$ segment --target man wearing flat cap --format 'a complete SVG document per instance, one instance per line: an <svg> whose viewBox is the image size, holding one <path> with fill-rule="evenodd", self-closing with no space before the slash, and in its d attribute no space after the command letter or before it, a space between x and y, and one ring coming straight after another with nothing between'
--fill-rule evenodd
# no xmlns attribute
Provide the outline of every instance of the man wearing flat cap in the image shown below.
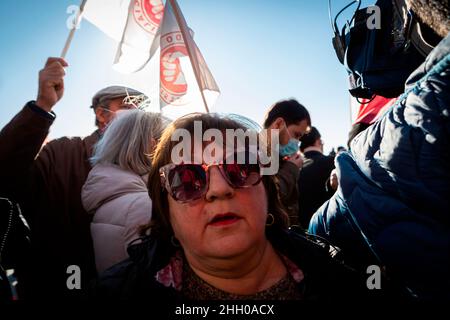
<svg viewBox="0 0 450 320"><path fill-rule="evenodd" d="M81 190L91 168L89 160L92 154L92 148L117 111L136 107L133 101L142 100L143 94L133 89L119 86L113 86L100 90L93 98L92 104L98 129L88 137L64 137L51 141L42 148L43 143L56 116L52 109L61 98L64 90L64 67L68 66L64 59L58 58L49 58L39 74L39 89L36 101L31 101L0 131L0 195L19 203L31 229L31 254L27 257L26 268L18 268L19 298L28 300L82 297L90 280L96 276L92 242L90 234L90 216L83 209L80 196ZM81 289L76 288L77 279L69 280L75 268L69 266L77 266L81 272Z"/></svg>
<svg viewBox="0 0 450 320"><path fill-rule="evenodd" d="M127 109L137 108L139 103L147 99L148 98L139 91L121 86L109 86L97 92L92 99L92 103L91 108L93 108L96 115L95 123L101 132L105 129L105 125L111 121L117 111Z"/></svg>

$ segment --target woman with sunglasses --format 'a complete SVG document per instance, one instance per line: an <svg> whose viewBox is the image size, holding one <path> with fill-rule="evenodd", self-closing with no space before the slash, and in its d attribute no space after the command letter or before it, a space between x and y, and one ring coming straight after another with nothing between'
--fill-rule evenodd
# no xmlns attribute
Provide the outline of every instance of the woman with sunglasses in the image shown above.
<svg viewBox="0 0 450 320"><path fill-rule="evenodd" d="M197 141L194 134L195 122L200 120L203 134L207 129L216 129L225 135L227 129L251 129L246 124L251 122L237 120L214 114L192 114L176 120L166 129L156 149L149 178L149 190L153 203L153 217L149 225L150 235L142 242L129 247L130 258L104 272L95 287L94 295L101 298L140 299L163 301L226 299L291 300L347 297L349 293L361 294L360 285L365 286L353 272L329 257L328 252L316 242L301 234L287 229L288 217L280 202L274 176L261 175L261 165L249 160L254 146L246 142L244 149L232 149L232 162L227 153L230 149L212 142ZM203 159L202 153L212 144L223 151L223 161L208 163L201 161L175 163L174 150L179 141L172 136L179 130L190 133L192 138L186 145L200 144L200 149L192 148L198 153L192 153L194 160ZM245 157L238 161L234 153L244 152Z"/></svg>

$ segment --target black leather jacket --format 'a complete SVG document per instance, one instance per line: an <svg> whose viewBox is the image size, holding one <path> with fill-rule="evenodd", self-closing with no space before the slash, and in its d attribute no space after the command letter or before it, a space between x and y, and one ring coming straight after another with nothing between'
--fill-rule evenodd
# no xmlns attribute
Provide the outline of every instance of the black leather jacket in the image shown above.
<svg viewBox="0 0 450 320"><path fill-rule="evenodd" d="M305 278L298 286L306 300L341 300L349 298L369 298L383 295L379 292L369 292L366 286L367 275L361 275L347 267L336 259L331 258L327 249L318 242L309 238L299 229L291 229L289 231L267 230L267 236L276 250L287 257L303 271ZM106 270L93 285L91 293L93 297L97 299L144 300L148 303L153 303L158 307L158 301L170 302L176 304L184 299L179 292L172 288L165 287L155 280L155 274L167 265L177 248L173 247L170 241L151 237L146 237L143 242L130 246L128 250L130 258Z"/></svg>

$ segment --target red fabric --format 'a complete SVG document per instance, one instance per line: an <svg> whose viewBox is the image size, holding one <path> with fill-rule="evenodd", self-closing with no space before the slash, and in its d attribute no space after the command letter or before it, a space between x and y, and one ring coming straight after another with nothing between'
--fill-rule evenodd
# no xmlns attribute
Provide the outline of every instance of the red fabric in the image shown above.
<svg viewBox="0 0 450 320"><path fill-rule="evenodd" d="M388 108L394 104L397 98L387 98L380 96L376 96L373 100L368 103L364 103L370 99L361 99L362 104L359 104L358 113L356 119L353 124L362 123L371 124L375 122L384 112Z"/></svg>

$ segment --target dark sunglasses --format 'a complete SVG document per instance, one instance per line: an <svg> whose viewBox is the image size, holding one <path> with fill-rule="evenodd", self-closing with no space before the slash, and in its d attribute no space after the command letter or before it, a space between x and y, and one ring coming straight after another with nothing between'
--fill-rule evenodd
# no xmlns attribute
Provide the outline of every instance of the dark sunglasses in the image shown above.
<svg viewBox="0 0 450 320"><path fill-rule="evenodd" d="M174 200L184 203L198 199L204 196L208 190L209 182L209 168L213 166L217 166L223 177L232 188L247 188L258 184L261 180L261 168L259 164L239 164L235 163L229 164L225 163L223 164L212 164L208 165L204 164L169 164L160 168L161 185L164 187Z"/></svg>

